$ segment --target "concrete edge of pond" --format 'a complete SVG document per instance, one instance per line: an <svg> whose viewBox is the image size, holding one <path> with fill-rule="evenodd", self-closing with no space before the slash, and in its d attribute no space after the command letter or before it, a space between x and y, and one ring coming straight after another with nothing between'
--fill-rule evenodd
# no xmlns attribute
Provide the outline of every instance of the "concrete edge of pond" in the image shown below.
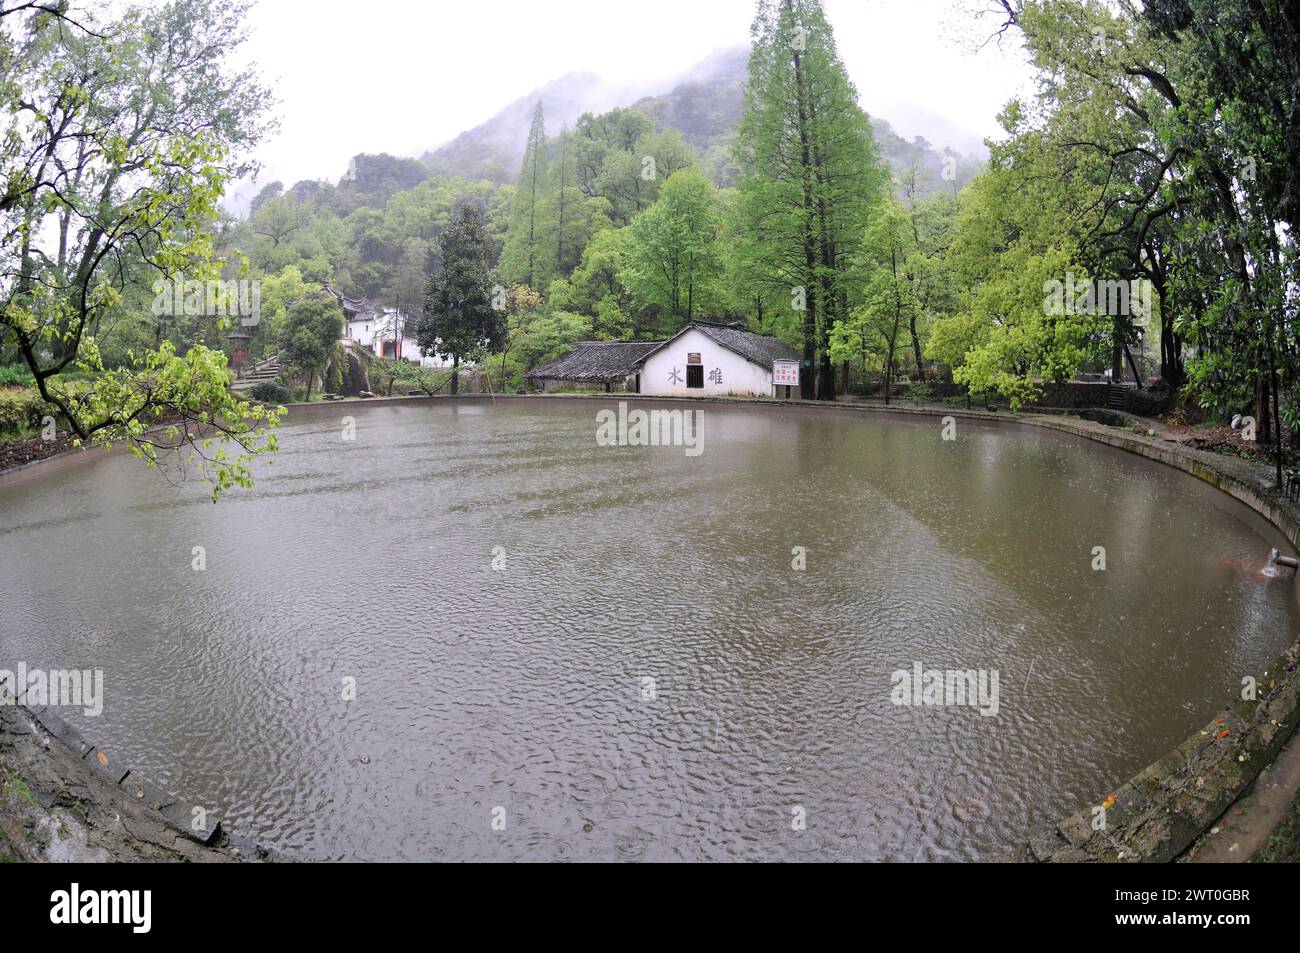
<svg viewBox="0 0 1300 953"><path fill-rule="evenodd" d="M0 859L33 862L269 862L280 859L276 852L225 829L214 812L208 813L117 761L117 757L88 741L49 706L18 704L10 694L0 698L0 765L5 781L0 806Z"/></svg>
<svg viewBox="0 0 1300 953"><path fill-rule="evenodd" d="M1283 652L1257 679L1255 699L1230 699L1218 717L1104 797L1037 834L1005 859L1021 862L1167 862L1176 859L1244 793L1290 739L1300 716L1300 639ZM1182 471L1208 483L1249 507L1280 531L1294 548L1300 549L1300 508L1270 496L1268 479L1261 477L1258 465L1197 450L1155 436L1132 433L1060 415L995 412L938 406L890 406L756 398L666 398L624 394L500 395L467 394L455 396L387 398L285 405L289 416L302 411L337 413L341 408L446 402L640 401L662 403L769 406L858 415L884 414L965 419L1054 430L1124 450ZM99 457L98 453L71 450L0 473L0 485ZM90 758L98 752L65 723L61 729L45 728L52 738ZM272 853L225 831L220 836L240 846L244 858L275 859ZM135 781L142 791L148 782L124 770L117 784ZM27 713L34 724L46 725L39 717L54 718L53 713ZM101 767L82 757L79 762L89 774Z"/></svg>
<svg viewBox="0 0 1300 953"><path fill-rule="evenodd" d="M1300 641L1295 641L1257 677L1253 699L1231 698L1217 717L1158 760L1143 769L1096 804L1084 808L1031 839L1017 860L1049 862L1170 862L1184 853L1254 782L1294 734L1300 711ZM1023 423L1070 433L1131 452L1191 474L1242 502L1278 529L1294 547L1300 546L1300 525L1295 508L1269 494L1269 480L1259 478L1257 466L1197 451L1155 437L1123 433L1104 425L1032 416Z"/></svg>

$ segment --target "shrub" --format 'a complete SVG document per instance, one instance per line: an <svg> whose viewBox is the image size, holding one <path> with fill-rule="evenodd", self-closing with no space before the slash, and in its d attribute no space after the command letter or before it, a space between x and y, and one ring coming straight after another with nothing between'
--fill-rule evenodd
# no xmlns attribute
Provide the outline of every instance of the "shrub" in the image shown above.
<svg viewBox="0 0 1300 953"><path fill-rule="evenodd" d="M36 430L42 426L42 419L51 412L35 390L20 388L2 388L0 392L0 433L15 434Z"/></svg>
<svg viewBox="0 0 1300 953"><path fill-rule="evenodd" d="M24 365L0 365L0 387L29 386L33 385L34 381L29 369Z"/></svg>
<svg viewBox="0 0 1300 953"><path fill-rule="evenodd" d="M249 393L252 398L265 404L278 405L289 403L291 399L289 390L280 383L273 381L262 381L250 389Z"/></svg>

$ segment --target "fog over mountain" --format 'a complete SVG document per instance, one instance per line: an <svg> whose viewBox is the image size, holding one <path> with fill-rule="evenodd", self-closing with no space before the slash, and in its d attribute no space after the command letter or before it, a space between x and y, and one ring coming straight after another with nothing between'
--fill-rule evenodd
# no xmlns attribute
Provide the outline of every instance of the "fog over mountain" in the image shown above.
<svg viewBox="0 0 1300 953"><path fill-rule="evenodd" d="M553 136L586 112L602 112L621 105L644 113L660 127L677 129L686 141L700 151L706 171L721 184L730 184L730 140L742 113L743 87L747 77L748 47L722 48L671 82L662 92L634 99L608 81L587 73L569 74L513 102L490 119L421 157L435 172L513 182L522 158L533 108L539 100L543 105L548 133ZM872 115L878 147L896 173L915 162L930 173L932 188L939 182L945 148L950 148L960 167L969 173L986 154L979 135L915 106L905 117L901 131L887 117ZM905 132L922 126L937 137L907 137Z"/></svg>
<svg viewBox="0 0 1300 953"><path fill-rule="evenodd" d="M515 181L522 158L535 103L542 102L548 135L556 135L565 126L571 127L583 113L601 113L617 107L630 107L645 114L661 128L675 128L700 154L706 172L720 184L731 184L734 172L730 165L730 141L741 115L743 88L747 75L748 47L734 46L720 49L677 76L650 82L626 83L585 71L566 74L516 99L478 125L424 152L417 160L432 175L452 175L501 183ZM920 106L899 102L897 115L880 115L870 111L879 150L896 174L915 164L922 169L929 189L938 187L946 149L952 153L957 169L956 185L964 184L987 155L980 135ZM255 183L241 182L227 198L227 209L242 216L263 185L278 178L293 181L280 170L268 166ZM349 172L340 169L335 184ZM408 176L418 181L421 175L413 170ZM354 163L373 153L361 152Z"/></svg>

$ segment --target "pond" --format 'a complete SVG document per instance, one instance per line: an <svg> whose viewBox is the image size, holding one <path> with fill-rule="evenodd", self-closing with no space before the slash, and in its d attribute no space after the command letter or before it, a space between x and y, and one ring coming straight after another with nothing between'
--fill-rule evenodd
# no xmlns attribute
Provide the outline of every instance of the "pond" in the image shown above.
<svg viewBox="0 0 1300 953"><path fill-rule="evenodd" d="M1185 474L1054 431L960 420L946 441L939 419L714 402L703 406L699 449L598 445L596 412L615 401L502 399L329 406L294 412L281 431L282 452L257 464L257 485L212 505L202 484L173 480L120 453L0 487L0 667L99 668L105 673L103 714L59 713L123 762L218 813L228 827L300 859L997 859L1046 824L1102 797L1208 720L1290 642L1297 627L1291 579L1260 574L1279 535L1243 506ZM907 687L915 672L975 672L970 698Z"/></svg>

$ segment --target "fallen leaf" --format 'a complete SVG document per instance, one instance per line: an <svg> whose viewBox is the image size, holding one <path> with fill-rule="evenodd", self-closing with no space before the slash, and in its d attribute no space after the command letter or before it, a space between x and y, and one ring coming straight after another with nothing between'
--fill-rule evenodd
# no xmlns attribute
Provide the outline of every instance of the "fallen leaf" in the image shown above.
<svg viewBox="0 0 1300 953"><path fill-rule="evenodd" d="M98 759L102 766L108 766L108 758L102 751L98 753Z"/></svg>

